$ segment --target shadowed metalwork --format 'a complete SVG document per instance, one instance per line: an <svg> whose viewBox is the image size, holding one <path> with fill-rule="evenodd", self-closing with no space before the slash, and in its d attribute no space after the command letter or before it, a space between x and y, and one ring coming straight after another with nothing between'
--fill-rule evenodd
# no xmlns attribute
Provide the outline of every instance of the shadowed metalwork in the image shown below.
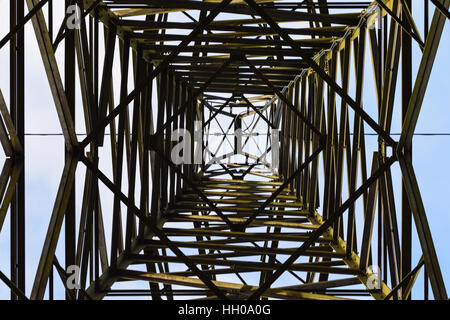
<svg viewBox="0 0 450 320"><path fill-rule="evenodd" d="M10 47L10 101L5 101L0 90L0 141L7 158L0 176L0 231L6 216L11 214L11 274L0 272L0 278L11 290L11 299L53 299L56 280L64 285L66 299L101 299L107 297L148 296L155 300L190 296L201 299L303 299L336 300L368 296L375 299L410 300L419 271L425 274L424 296L428 300L430 286L434 299L448 299L412 161L412 140L446 20L449 16L450 0L425 1L412 8L412 0L380 0L369 2L242 0L66 0L64 13L54 14L52 0L10 1L10 30L0 42L0 50ZM65 164L29 298L25 293L25 239L24 104L24 51L29 40L23 37L26 23L33 26L65 144ZM425 18L425 31L421 34L414 21L412 10L435 10L432 21ZM412 232L417 232L422 259L412 262ZM79 287L70 287L68 266L80 267ZM201 161L175 162L172 152L174 146L181 143L184 159ZM402 176L401 190L396 190L391 167L399 166ZM412 72L413 46L421 50L417 75ZM390 134L393 120L403 123L398 141ZM175 140L175 130L188 130L193 141ZM76 134L76 122L85 125L86 135ZM80 166L86 169L83 180L75 179ZM75 119L76 109L82 107L84 119ZM56 257L56 247L64 247L64 257ZM367 74L373 75L374 85L365 84ZM82 199L74 197L77 187L84 191ZM62 65L55 54L64 49ZM241 138L229 133L234 129L243 133ZM73 5L79 8L80 16L73 16ZM401 208L396 208L397 197L402 197ZM60 26L57 33L53 32L56 19ZM370 101L366 90L373 90ZM77 22L72 29L67 22Z"/></svg>

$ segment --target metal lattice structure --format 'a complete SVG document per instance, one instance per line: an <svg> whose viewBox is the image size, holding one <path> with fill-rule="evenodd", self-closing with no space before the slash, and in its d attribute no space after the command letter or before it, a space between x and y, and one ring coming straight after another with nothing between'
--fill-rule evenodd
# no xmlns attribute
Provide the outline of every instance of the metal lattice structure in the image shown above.
<svg viewBox="0 0 450 320"><path fill-rule="evenodd" d="M66 299L101 299L108 296L148 296L156 300L190 296L207 299L338 299L366 296L376 299L409 299L419 272L424 272L435 299L448 299L412 162L412 139L449 10L450 0L424 1L421 10L434 10L433 19L425 22L425 32L418 31L411 12L411 0L381 0L366 2L243 0L65 0L65 9L77 5L81 12L75 28L69 27L73 11L64 11L57 35L53 35L54 16L52 0L10 1L10 31L0 42L0 51L10 47L10 102L0 94L0 139L7 159L0 177L0 229L8 214L11 220L11 276L1 273L1 280L10 287L12 299L26 299L25 281L24 130L24 47L24 24L32 23L65 141L66 161L29 299L53 298L54 281L63 283ZM82 108L87 136L80 138L75 129L75 109ZM69 287L69 266L80 267L80 288ZM396 193L391 172L393 164L401 167L402 191ZM416 231L422 254L420 261L412 261L412 234ZM364 100L367 74L374 77L374 101ZM420 66L416 75L412 71L413 45L421 48ZM393 120L404 124L398 141L391 134ZM245 142L228 139L231 128L242 130ZM197 135L196 143L175 134L180 128ZM173 161L173 148L181 142L183 163ZM87 167L83 182L74 178L78 166ZM57 50L64 50L63 68L54 54ZM75 188L83 189L83 199L75 199ZM222 144L232 146L234 151L221 153ZM378 141L373 149L367 139L371 136ZM395 197L403 199L401 208L396 208ZM64 258L56 255L57 247L63 248ZM112 174L105 173L105 163L112 167Z"/></svg>

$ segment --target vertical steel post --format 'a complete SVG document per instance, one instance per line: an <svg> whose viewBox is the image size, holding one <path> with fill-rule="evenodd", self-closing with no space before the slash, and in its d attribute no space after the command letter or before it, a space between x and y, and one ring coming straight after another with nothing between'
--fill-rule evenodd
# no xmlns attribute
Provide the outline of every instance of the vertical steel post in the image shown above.
<svg viewBox="0 0 450 320"><path fill-rule="evenodd" d="M401 279L411 271L412 239L412 215L407 195L407 191L404 184L402 184L402 197L401 232ZM412 92L412 40L409 34L404 29L401 34L402 58L402 120L404 122ZM408 139L403 150L406 158L410 161L412 161L412 139ZM402 20L406 22L406 12L404 15L403 13L407 9L403 6L402 6ZM412 0L405 0L404 3L406 3L412 12ZM411 31L410 25L406 23L404 24L408 26L409 31ZM411 300L411 295L407 298Z"/></svg>
<svg viewBox="0 0 450 320"><path fill-rule="evenodd" d="M25 174L24 176L25 168L23 168L17 184L13 201L11 203L11 280L21 291L25 292ZM22 145L25 149L24 136L24 98L25 94L24 89L24 29L22 28L12 37L10 45L10 108L11 117L17 130L17 134ZM11 19L10 24L12 30L17 23L23 19L24 15L24 1L10 0L10 15ZM11 299L18 299L17 295L11 292ZM17 160L22 162L22 159Z"/></svg>
<svg viewBox="0 0 450 320"><path fill-rule="evenodd" d="M64 66L65 90L70 111L75 126L75 32L71 32L67 34L64 43ZM65 213L65 260L66 270L71 265L75 265L75 238L76 234L75 209L75 183L73 183L67 209ZM66 292L66 299L70 299L75 296L75 292ZM65 149L65 155L66 159L71 156L66 146ZM65 0L65 8L71 5L72 0Z"/></svg>

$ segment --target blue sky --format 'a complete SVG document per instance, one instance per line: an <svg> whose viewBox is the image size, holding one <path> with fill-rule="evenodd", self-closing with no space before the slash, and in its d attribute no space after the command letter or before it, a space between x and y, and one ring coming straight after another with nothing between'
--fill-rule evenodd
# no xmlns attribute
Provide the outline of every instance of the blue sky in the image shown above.
<svg viewBox="0 0 450 320"><path fill-rule="evenodd" d="M27 282L26 295L30 293L41 250L63 168L64 150L62 137L43 137L27 136L26 141L25 168L26 176L26 243ZM450 189L448 185L450 180L450 136L414 136L413 157L415 170L446 285L450 287L450 252L446 247L450 240L448 229L450 225ZM25 28L28 46L26 50L26 133L53 133L60 132L56 112L47 82L31 24L27 24ZM450 133L450 117L448 93L450 89L449 75L450 67L448 60L450 53L450 27L448 22L445 28L425 99L423 105L416 132L425 133ZM9 275L9 216L0 235L0 270ZM9 47L5 46L0 52L0 64L1 68L0 87L7 101L9 101L9 68L8 63ZM375 110L376 104L374 93L372 72L368 70L366 74L366 86L364 94L364 105L367 110ZM393 167L394 188L397 196L397 213L400 213L401 204L399 194L401 179L398 164ZM8 32L8 9L0 11L0 39ZM77 198L81 200L84 171L84 166L79 164L77 172ZM112 201L111 193L102 187L104 212L110 212ZM111 177L111 166L107 160L108 146L106 146L103 155L102 169ZM413 265L420 259L420 247L414 232ZM376 138L367 138L368 160L371 159L371 154L376 148ZM420 59L420 50L414 43L414 69L416 73ZM419 29L423 31L423 12L415 12L414 16ZM0 299L8 299L9 289L0 281ZM396 133L400 132L401 125L398 114L394 119L392 132ZM82 119L81 97L77 96L77 118ZM109 234L110 217L105 213L105 220L107 235ZM62 56L63 50L59 50L57 54L60 64L60 70L63 70ZM57 253L59 259L63 262L63 249L58 246ZM77 132L85 132L82 121L78 121ZM0 0L2 7L9 8L9 0ZM417 284L417 289L423 284L421 272ZM400 100L396 99L396 111L400 110ZM413 298L421 298L421 290L417 290L417 294ZM370 59L367 55L367 68L371 68ZM58 11L61 4L57 2L54 12ZM58 293L62 293L62 286L57 284ZM59 242L63 243L63 235ZM78 209L81 204L77 202Z"/></svg>

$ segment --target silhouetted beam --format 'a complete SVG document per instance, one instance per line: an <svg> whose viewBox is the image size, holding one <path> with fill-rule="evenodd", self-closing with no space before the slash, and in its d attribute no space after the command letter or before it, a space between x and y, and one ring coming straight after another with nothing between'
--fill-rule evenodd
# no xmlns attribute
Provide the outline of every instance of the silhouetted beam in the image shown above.
<svg viewBox="0 0 450 320"><path fill-rule="evenodd" d="M245 85L244 86L249 86L253 85L258 86L262 86L266 85L262 82L257 80L250 80L228 79L221 79L223 80L218 79L211 83L211 86L230 85L239 86L243 86L243 80L244 82L245 80ZM194 78L184 78L182 79L186 81L190 84L197 87L201 86L201 85L204 81L205 80ZM275 80L271 82L276 86L284 87L288 85L288 81L279 80ZM233 105L227 107L246 107L246 105L241 104L239 105Z"/></svg>
<svg viewBox="0 0 450 320"><path fill-rule="evenodd" d="M225 231L221 231L198 229L185 229L163 228L163 230L167 236L199 236L230 237L237 237L241 239L254 240L270 241L274 240L285 241L304 241L309 240L309 233L294 233L278 234L256 233L243 232ZM319 238L314 241L320 243L329 243L332 239L323 238Z"/></svg>
<svg viewBox="0 0 450 320"><path fill-rule="evenodd" d="M231 260L220 260L209 258L195 258L189 257L195 264L206 265L228 266L248 268L258 270L275 270L281 265L274 263ZM293 271L308 272L323 272L335 274L356 275L360 274L360 270L356 269L323 266L318 264L300 263L298 264L292 264L289 269ZM138 263L157 262L183 263L183 261L177 257L173 256L154 256L139 254L132 254L127 257L134 264ZM342 261L338 261L336 262L342 263Z"/></svg>
<svg viewBox="0 0 450 320"><path fill-rule="evenodd" d="M240 54L245 53L250 55L273 56L279 56L277 55L296 57L300 56L298 51L290 49L261 48L256 48L252 47L248 48L241 48L237 46L233 48L229 46L211 45L205 46L189 46L184 48L179 52L191 52L195 53L200 52L213 53L236 54ZM156 53L171 52L179 46L173 45L151 45L143 44L144 50L150 50ZM301 49L300 51L303 55L308 56L312 56L317 53L317 50L311 49Z"/></svg>
<svg viewBox="0 0 450 320"><path fill-rule="evenodd" d="M181 276L162 274L130 270L117 270L115 276L122 280L143 280L176 285L180 285L192 287L204 288L205 286L200 280ZM278 289L269 289L264 292L263 296L268 297L304 300L345 300L347 299L320 294L316 294ZM226 291L235 292L240 292L250 294L258 289L258 287L217 281L212 282L219 288Z"/></svg>
<svg viewBox="0 0 450 320"><path fill-rule="evenodd" d="M258 77L254 75L236 74L228 74L222 73L214 80L227 80L234 79L242 81L242 85L244 85L246 80L254 80L263 81ZM176 72L176 75L180 77L183 81L186 78L200 80L204 80L208 79L208 75L211 73L197 72L193 73L187 72ZM275 80L280 80L289 81L294 80L295 76L273 75L268 75L264 76L270 81Z"/></svg>
<svg viewBox="0 0 450 320"><path fill-rule="evenodd" d="M128 27L134 30L162 30L173 29L192 30L198 23L174 22L149 22L133 20L118 20L116 25L121 26ZM250 26L228 25L224 23L219 25L211 25L204 29L211 31L224 31L237 32L242 36L263 36L276 34L271 28ZM290 34L295 35L322 36L331 37L341 37L345 34L346 26L336 26L338 27L320 28L288 28L284 29ZM215 34L215 36L222 36L219 34Z"/></svg>
<svg viewBox="0 0 450 320"><path fill-rule="evenodd" d="M208 72L217 70L218 66L214 65L172 65L168 68L177 71L191 71L189 72L201 71ZM282 68L261 68L260 70L263 74L267 75L274 74L272 75L281 74L288 74L296 76L301 72L303 67L307 67L306 65L295 68L290 67ZM231 66L223 69L223 74L230 73L253 73L250 68L239 68L236 66Z"/></svg>
<svg viewBox="0 0 450 320"><path fill-rule="evenodd" d="M319 14L315 14L304 12L271 9L267 8L266 11L274 19L278 21L307 21L324 22L347 25L357 25L360 13L339 14L335 15L333 14L327 15ZM190 9L212 11L216 5L215 3L210 3L197 1L161 0L153 0L149 2L146 0L135 0L133 4L143 4L148 5L148 8L180 9ZM243 5L233 5L231 4L222 9L222 13L231 13L245 15L254 15L254 11L247 6ZM115 3L128 3L130 2L125 2L115 1Z"/></svg>
<svg viewBox="0 0 450 320"><path fill-rule="evenodd" d="M197 36L194 40L201 42L214 43L239 44L261 46L282 46L286 44L283 41L260 39L239 38L203 35L201 36ZM144 44L145 43L157 42L164 41L164 42L171 41L182 41L186 37L185 35L163 34L153 34L131 33L126 34L134 40L145 40ZM306 39L296 40L302 47L321 48L329 48L332 43L334 39L332 38L325 38L327 39L310 40Z"/></svg>
<svg viewBox="0 0 450 320"><path fill-rule="evenodd" d="M266 88L260 87L262 88L252 87L246 87L248 88L243 87L238 89L243 93L248 94L269 94L272 92ZM233 86L233 88L219 87L210 86L205 92L224 93L229 93L235 89Z"/></svg>
<svg viewBox="0 0 450 320"><path fill-rule="evenodd" d="M202 57L182 56L178 56L172 59L172 64L195 64L199 63L206 64L206 63L219 65L229 59L229 56L223 57ZM249 59L253 64L257 66L290 67L300 67L305 66L300 59L294 59L276 60L264 58L260 58L258 59ZM148 54L149 59L157 61L165 59L165 56L153 54ZM241 61L234 61L229 65L238 66L246 66L246 63ZM249 56L246 58L250 58Z"/></svg>
<svg viewBox="0 0 450 320"><path fill-rule="evenodd" d="M219 244L204 242L177 242L172 242L181 248L201 248L205 249L218 250L231 251L239 253L266 254L271 254L290 255L297 249L293 248L271 248L245 246L234 245L224 244ZM309 249L305 252L305 256L331 257L332 258L343 258L345 255L333 252L320 251ZM155 240L142 240L141 242L147 246L154 248L165 248L168 246L161 241Z"/></svg>

